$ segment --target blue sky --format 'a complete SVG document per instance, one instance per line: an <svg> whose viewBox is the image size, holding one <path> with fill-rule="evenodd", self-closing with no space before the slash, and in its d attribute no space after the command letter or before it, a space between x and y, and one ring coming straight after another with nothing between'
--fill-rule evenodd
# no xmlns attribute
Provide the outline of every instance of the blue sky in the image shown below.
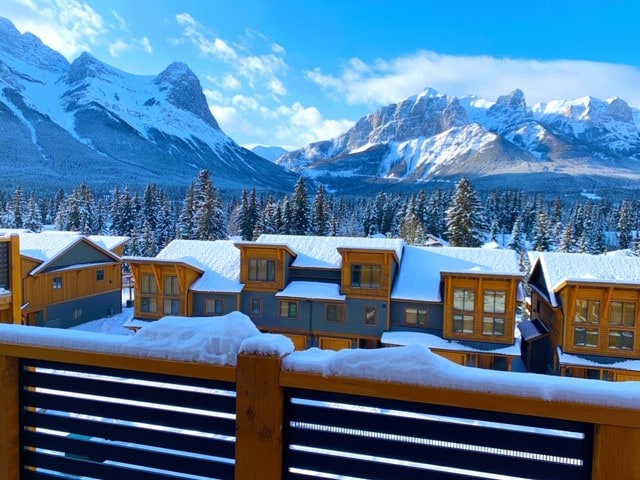
<svg viewBox="0 0 640 480"><path fill-rule="evenodd" d="M357 0L1 0L0 15L11 19L20 31L31 31L71 61L86 49L102 61L133 74L156 75L174 60L187 63L200 79L211 110L225 132L242 145L279 145L293 147L336 136L379 106L399 101L430 87L455 96L474 94L492 101L518 87L524 91L528 104L563 98L571 99L589 95L601 98L619 97L640 109L640 3L636 0L459 0L455 1Z"/></svg>

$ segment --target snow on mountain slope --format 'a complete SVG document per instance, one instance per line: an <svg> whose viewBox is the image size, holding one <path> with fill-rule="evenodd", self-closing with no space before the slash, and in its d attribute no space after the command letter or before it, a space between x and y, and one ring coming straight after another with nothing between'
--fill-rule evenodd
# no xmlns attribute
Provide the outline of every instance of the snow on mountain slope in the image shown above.
<svg viewBox="0 0 640 480"><path fill-rule="evenodd" d="M184 63L174 62L156 76L133 75L110 66L84 52L70 64L58 53L47 47L30 33L20 34L9 20L0 18L0 128L7 132L3 139L4 147L0 151L0 171L9 184L30 182L43 188L73 187L83 181L109 188L120 182L142 187L149 182L185 188L201 168L211 169L218 187L233 189L252 187L281 191L291 191L296 178L281 168L241 147L223 133L209 109L198 78Z"/></svg>

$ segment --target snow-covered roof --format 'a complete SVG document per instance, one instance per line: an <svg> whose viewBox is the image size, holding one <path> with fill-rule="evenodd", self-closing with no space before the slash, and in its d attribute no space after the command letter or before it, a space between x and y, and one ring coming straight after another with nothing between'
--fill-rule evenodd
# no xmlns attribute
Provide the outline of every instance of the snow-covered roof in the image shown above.
<svg viewBox="0 0 640 480"><path fill-rule="evenodd" d="M236 293L240 292L244 286L239 280L240 276L240 252L235 246L233 241L227 240L204 241L200 240L173 240L157 255L156 259L171 261L176 260L184 262L203 271L203 275L191 285L190 290L200 292L213 292Z"/></svg>
<svg viewBox="0 0 640 480"><path fill-rule="evenodd" d="M520 356L520 343L517 341L512 345L505 346L501 344L490 350L475 348L454 340L448 340L432 334L420 332L406 331L388 331L382 333L381 340L381 344L386 345L404 346L411 345L422 345L432 349L461 352L484 353L499 354L511 356Z"/></svg>
<svg viewBox="0 0 640 480"><path fill-rule="evenodd" d="M275 294L276 297L296 298L314 300L343 301L346 299L346 295L340 294L340 286L336 284L333 284L318 282L296 281L292 281L281 291Z"/></svg>
<svg viewBox="0 0 640 480"><path fill-rule="evenodd" d="M565 353L560 347L557 348L559 365L566 366L574 366L600 368L615 369L632 371L636 371L640 372L640 360L634 359L630 359L626 360L622 359L617 359L617 361L610 363L601 363L583 356L574 355Z"/></svg>
<svg viewBox="0 0 640 480"><path fill-rule="evenodd" d="M476 275L490 274L497 275L521 276L517 253L512 250L502 250L475 248L451 247L426 247L406 246L392 293L391 298L395 300L409 300L433 302L441 302L440 281L442 272L457 273L472 273Z"/></svg>
<svg viewBox="0 0 640 480"><path fill-rule="evenodd" d="M124 244L131 239L127 236L117 236L95 235L91 235L87 237L95 243L104 249L111 251L116 248Z"/></svg>
<svg viewBox="0 0 640 480"><path fill-rule="evenodd" d="M537 257L537 261L542 271L547 287L552 291L548 292L552 306L559 306L555 293L564 282L599 283L606 283L627 285L631 284L640 286L640 257L597 255L574 253L542 252Z"/></svg>
<svg viewBox="0 0 640 480"><path fill-rule="evenodd" d="M14 234L21 235L19 234L28 233L35 233L31 230L27 229L20 229L4 228L0 228L0 235L4 236L8 236Z"/></svg>
<svg viewBox="0 0 640 480"><path fill-rule="evenodd" d="M292 267L328 269L339 269L342 265L342 257L339 250L349 248L365 250L384 250L393 251L400 262L403 254L404 241L399 239L362 237L328 237L263 234L255 242L261 244L286 246L297 254Z"/></svg>

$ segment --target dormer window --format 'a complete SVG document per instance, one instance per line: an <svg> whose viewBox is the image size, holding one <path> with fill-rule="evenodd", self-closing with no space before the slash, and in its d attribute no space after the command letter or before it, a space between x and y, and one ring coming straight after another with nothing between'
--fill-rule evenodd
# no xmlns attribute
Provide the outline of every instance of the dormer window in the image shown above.
<svg viewBox="0 0 640 480"><path fill-rule="evenodd" d="M354 264L351 268L351 286L358 288L379 288L381 285L381 267L378 265L368 265Z"/></svg>
<svg viewBox="0 0 640 480"><path fill-rule="evenodd" d="M249 281L264 281L271 282L275 281L275 274L276 264L275 260L249 259Z"/></svg>

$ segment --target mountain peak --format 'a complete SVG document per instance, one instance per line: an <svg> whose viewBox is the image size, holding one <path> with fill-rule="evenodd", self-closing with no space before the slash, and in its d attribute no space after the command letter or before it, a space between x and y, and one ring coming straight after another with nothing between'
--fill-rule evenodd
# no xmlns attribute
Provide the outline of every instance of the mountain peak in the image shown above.
<svg viewBox="0 0 640 480"><path fill-rule="evenodd" d="M65 72L69 65L67 61L62 55L43 44L41 40L36 36L28 32L21 34L10 20L4 17L0 17L0 47L0 53L4 56L11 57L19 61L59 75Z"/></svg>
<svg viewBox="0 0 640 480"><path fill-rule="evenodd" d="M193 113L214 128L220 130L219 125L211 113L202 90L202 87L198 78L192 70L185 64L181 62L173 62L159 74L155 77L154 82L161 91L166 91L168 101L176 107Z"/></svg>

